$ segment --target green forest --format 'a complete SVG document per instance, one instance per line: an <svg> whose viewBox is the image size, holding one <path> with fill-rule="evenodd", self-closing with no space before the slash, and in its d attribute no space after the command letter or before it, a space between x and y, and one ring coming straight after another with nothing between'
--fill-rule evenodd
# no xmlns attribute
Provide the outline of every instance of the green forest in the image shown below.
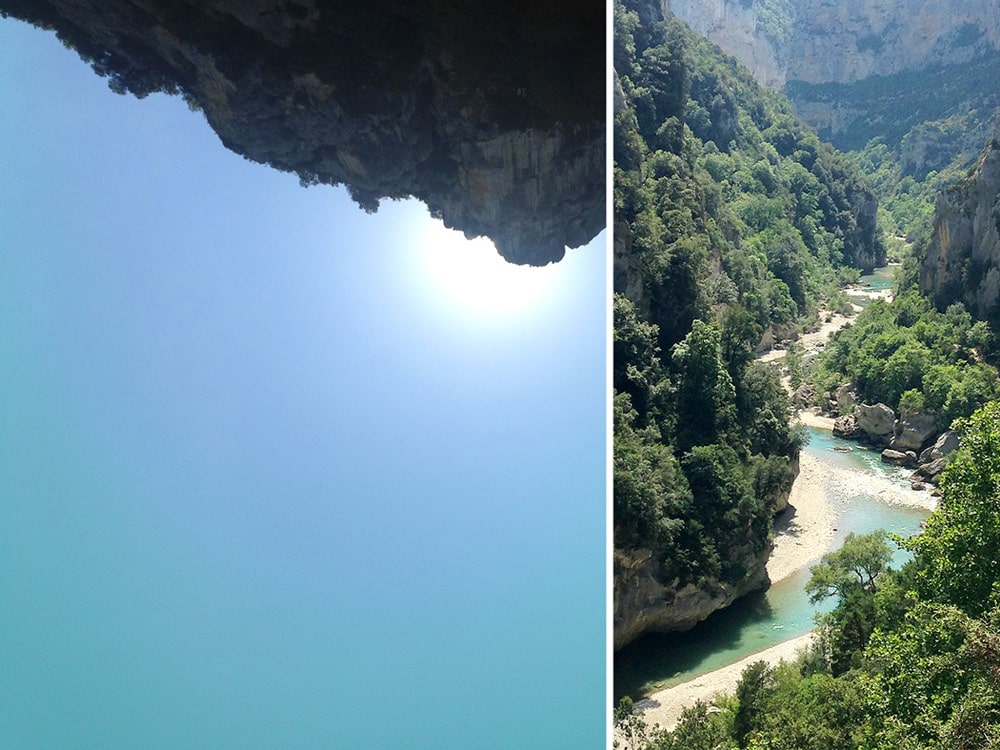
<svg viewBox="0 0 1000 750"><path fill-rule="evenodd" d="M962 440L940 480L938 506L921 535L906 539L882 532L854 537L815 566L806 589L813 601L836 602L833 609L818 619L816 645L792 664L754 664L744 672L734 696L690 708L672 733L648 727L628 697L615 708L616 735L634 750L1000 748L1000 402L1000 345L988 320L977 320L961 303L923 297L917 289L917 270L930 232L936 192L966 177L974 158L955 133L986 140L995 102L983 98L982 109L958 114L934 105L875 130L855 133L842 154L797 120L783 96L760 88L746 71L676 19L645 20L638 5L617 0L615 5L614 539L617 560L641 549L658 557L664 579L678 586L744 579L748 548L766 552L776 503L794 479L802 437L790 424L792 405L775 368L756 362L759 351L814 327L819 313L853 312L843 288L891 256L902 263L892 301L873 301L794 375L810 384L821 407L840 384L850 383L861 402L932 415L939 430L956 429ZM906 160L914 139L942 144L919 164ZM781 34L783 4L769 3L770 32ZM909 549L913 558L897 571L888 565L895 548ZM981 83L986 72L973 66L967 76Z"/></svg>
<svg viewBox="0 0 1000 750"><path fill-rule="evenodd" d="M680 585L707 579L737 582L747 575L746 560L765 549L776 498L789 491L801 438L789 425L790 405L774 371L753 361L761 339L788 338L815 319L820 301L836 296L841 284L858 278L861 270L885 263L885 250L875 229L874 199L857 166L798 122L783 99L762 89L744 72L676 20L648 24L619 3L615 15L615 64L618 90L614 134L615 184L614 414L614 529L616 549L652 549Z"/></svg>

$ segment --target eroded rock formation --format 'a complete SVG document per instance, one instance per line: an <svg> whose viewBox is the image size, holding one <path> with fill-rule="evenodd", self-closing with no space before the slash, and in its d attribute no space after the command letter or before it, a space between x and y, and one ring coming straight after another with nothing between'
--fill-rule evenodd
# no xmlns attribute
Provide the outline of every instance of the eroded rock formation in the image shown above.
<svg viewBox="0 0 1000 750"><path fill-rule="evenodd" d="M986 319L994 323L1000 321L1000 133L996 133L988 143L977 165L967 178L938 196L932 234L921 265L919 284L921 293L930 295L941 309L958 300L977 318Z"/></svg>
<svg viewBox="0 0 1000 750"><path fill-rule="evenodd" d="M574 5L571 13L557 0L514 0L502 3L373 0L360 3L335 0L0 0L0 11L55 31L119 91L143 96L153 91L179 93L200 109L226 146L252 160L297 173L307 183L347 184L352 196L365 210L375 210L381 198L417 197L449 227L491 238L502 255L512 262L539 265L561 259L566 248L585 244L603 228L605 218L604 3L593 0Z"/></svg>
<svg viewBox="0 0 1000 750"><path fill-rule="evenodd" d="M969 3L958 0L807 0L763 3L750 0L662 0L663 4L693 28L742 62L761 83L789 94L799 116L840 147L847 146L836 137L849 131L854 123L868 117L866 97L848 88L866 80L874 83L866 96L884 100L893 98L894 89L921 92L931 89L945 101L951 94L942 89L956 89L958 75L986 59L994 67L1000 45L1000 0ZM932 133L909 144L908 162L916 161L915 170L933 169L934 155L923 152L934 149ZM937 77L933 84L915 72L934 69L953 72ZM881 80L889 76L908 76L918 81L900 80L890 86ZM942 115L931 106L922 119L933 120ZM983 140L982 133L971 136L976 151ZM977 122L969 123L972 131L980 126ZM850 147L864 146L864 139Z"/></svg>
<svg viewBox="0 0 1000 750"><path fill-rule="evenodd" d="M770 543L756 553L749 547L742 551L741 558L748 575L735 584L722 583L716 580L707 580L699 585L693 584L678 586L676 582L665 581L662 563L648 550L615 550L614 567L614 598L613 631L614 649L619 649L644 634L654 632L669 633L689 630L715 612L750 592L767 587L770 583L766 571L766 561L773 547Z"/></svg>

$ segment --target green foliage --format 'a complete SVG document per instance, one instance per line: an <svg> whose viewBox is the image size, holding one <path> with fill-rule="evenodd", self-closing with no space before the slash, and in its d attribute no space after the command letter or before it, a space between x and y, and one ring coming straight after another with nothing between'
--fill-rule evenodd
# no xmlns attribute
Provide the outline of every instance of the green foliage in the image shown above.
<svg viewBox="0 0 1000 750"><path fill-rule="evenodd" d="M876 592L876 582L879 576L885 572L892 555L892 550L886 541L887 535L883 529L864 535L848 534L841 548L823 556L820 562L811 569L811 576L805 587L811 602L815 603L831 596L836 596L842 601L852 592L857 591L872 595Z"/></svg>
<svg viewBox="0 0 1000 750"><path fill-rule="evenodd" d="M615 2L614 58L620 104L614 115L614 209L615 213L614 386L615 390L614 531L617 548L651 549L668 577L681 585L714 579L733 584L746 580L748 560L765 552L775 500L791 488L791 465L803 438L789 427L790 404L773 368L753 362L757 348L767 330L783 339L794 333L843 280L858 276L857 267L884 254L869 210L871 197L855 164L825 144L795 118L783 97L760 88L748 74L673 17L662 23L643 22L636 3ZM787 20L788 2L771 0L762 4L776 35Z"/></svg>
<svg viewBox="0 0 1000 750"><path fill-rule="evenodd" d="M819 617L820 635L827 660L834 675L842 674L856 664L858 655L865 646L875 626L877 583L886 572L893 553L884 531L878 530L866 535L848 534L841 549L824 556L812 569L806 588L811 602L815 603L832 596L837 597L837 606L831 611Z"/></svg>
<svg viewBox="0 0 1000 750"><path fill-rule="evenodd" d="M684 709L677 727L672 732L666 733L649 746L649 750L735 750L739 747L732 738L731 718L722 712L709 712L708 705L698 700L694 705Z"/></svg>
<svg viewBox="0 0 1000 750"><path fill-rule="evenodd" d="M922 564L918 579L918 589L924 598L955 606L975 617L1000 604L1000 403L994 402L958 424L963 444L946 469L941 484L940 509L927 521L925 533L908 544Z"/></svg>
<svg viewBox="0 0 1000 750"><path fill-rule="evenodd" d="M744 669L736 689L738 708L734 719L733 734L740 748L746 748L752 732L758 727L762 725L767 706L776 689L773 672L766 662L756 660Z"/></svg>
<svg viewBox="0 0 1000 750"><path fill-rule="evenodd" d="M660 347L665 352L685 337L695 319L707 319L736 303L748 312L760 329L779 328L784 338L820 300L834 292L844 267L879 261L885 254L872 218L864 208L872 199L855 164L826 145L791 115L790 105L776 94L761 89L749 75L674 18L647 25L619 0L615 6L615 65L624 105L615 114L614 134L616 235L624 246L616 264L616 290L643 289L634 300L641 316L658 325ZM760 10L775 17L787 14L787 2L768 0Z"/></svg>
<svg viewBox="0 0 1000 750"><path fill-rule="evenodd" d="M625 695L613 710L613 724L616 734L626 742L629 750L637 750L647 746L647 740L649 736L650 730L641 712L635 712L633 700ZM619 742L615 739L614 748L619 747Z"/></svg>
<svg viewBox="0 0 1000 750"><path fill-rule="evenodd" d="M983 352L992 352L993 333L985 321L973 325L971 317L959 302L942 312L933 309L926 299L911 290L890 303L878 300L870 304L851 326L838 333L817 360L814 380L819 390L827 390L849 380L856 385L861 400L870 403L882 402L895 409L924 410L938 415L939 425L944 429L956 418L965 417L1000 394L996 368L982 361Z"/></svg>
<svg viewBox="0 0 1000 750"><path fill-rule="evenodd" d="M744 748L748 750L914 750L1000 750L1000 550L1000 403L991 403L960 424L962 445L945 471L940 508L930 518L922 535L905 543L916 555L899 573L888 569L889 551L883 532L848 538L843 548L824 557L814 569L807 587L814 599L837 595L839 605L821 620L819 651L774 668L759 662L744 672L735 698L720 699L721 710L711 715L703 705L689 712L675 732L654 738L649 748ZM896 312L906 321L914 309Z"/></svg>

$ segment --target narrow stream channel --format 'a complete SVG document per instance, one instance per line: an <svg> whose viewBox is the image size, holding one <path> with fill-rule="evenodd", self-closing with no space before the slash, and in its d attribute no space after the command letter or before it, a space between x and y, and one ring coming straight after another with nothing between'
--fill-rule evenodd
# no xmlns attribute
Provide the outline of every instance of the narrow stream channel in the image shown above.
<svg viewBox="0 0 1000 750"><path fill-rule="evenodd" d="M621 696L629 695L634 698L687 681L769 647L804 634L814 627L813 617L818 608L810 604L804 589L810 571L804 570L773 585L768 591L749 596L711 617L689 634L647 635L614 655L614 690L616 703ZM809 428L810 441L804 451L831 469L833 480L825 489L837 513L837 532L832 546L838 548L848 532L867 533L879 528L905 535L919 533L919 523L929 515L929 511L894 503L893 499L912 492L906 477L911 473L881 464L878 453L862 450L854 443L833 438L828 431ZM896 568L904 562L908 553L897 551L893 563ZM845 452L834 450L835 446L851 449ZM818 555L830 550L817 550Z"/></svg>

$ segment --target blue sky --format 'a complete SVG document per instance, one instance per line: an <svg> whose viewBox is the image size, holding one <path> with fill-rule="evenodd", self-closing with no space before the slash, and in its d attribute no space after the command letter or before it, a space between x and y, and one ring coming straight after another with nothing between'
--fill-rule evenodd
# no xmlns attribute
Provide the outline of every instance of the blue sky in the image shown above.
<svg viewBox="0 0 1000 750"><path fill-rule="evenodd" d="M119 97L52 36L8 19L0 22L0 165L0 648L0 745L6 748L347 747L603 747L605 706L605 234L552 268L518 269L493 263L493 250L446 231L416 202L387 203L374 217L357 210L341 188L301 188L296 180L225 151L209 127L179 99Z"/></svg>

